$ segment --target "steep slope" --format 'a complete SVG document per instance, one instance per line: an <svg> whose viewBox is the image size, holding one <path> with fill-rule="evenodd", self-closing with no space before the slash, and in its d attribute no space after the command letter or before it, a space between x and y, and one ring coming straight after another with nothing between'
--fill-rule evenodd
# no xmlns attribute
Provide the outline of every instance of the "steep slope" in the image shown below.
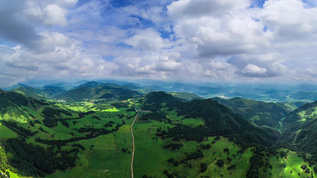
<svg viewBox="0 0 317 178"><path fill-rule="evenodd" d="M286 140L286 141L291 143L296 146L300 149L304 151L311 152L317 152L317 101L316 101L312 103L309 103L301 107L300 107L289 114L283 121L285 128L282 135L282 140Z"/></svg>
<svg viewBox="0 0 317 178"><path fill-rule="evenodd" d="M225 106L220 104L216 101L210 99L204 100L193 100L189 102L183 102L169 94L162 92L152 92L145 96L145 98L143 101L143 107L152 111L161 112L162 114L162 108L166 107L171 111L174 107L177 111L177 115L187 118L203 119L206 127L205 132L200 134L206 134L206 136L224 136L236 141L242 144L249 144L272 145L277 139L276 137L272 136L260 128L255 126L252 124L242 116L233 112ZM205 130L202 127L201 130Z"/></svg>
<svg viewBox="0 0 317 178"><path fill-rule="evenodd" d="M22 108L25 107L36 109L47 104L45 103L32 98L25 97L24 95L14 92L8 92L0 94L0 116L1 120L11 120L19 122L26 122L30 121L31 116Z"/></svg>
<svg viewBox="0 0 317 178"><path fill-rule="evenodd" d="M300 122L294 123L288 126L283 132L281 139L292 144L298 148L303 151L312 153L316 154L317 152L317 121L316 119L304 122Z"/></svg>
<svg viewBox="0 0 317 178"><path fill-rule="evenodd" d="M317 101L316 101L312 103L308 103L298 108L289 114L283 121L286 124L290 124L296 122L303 122L310 121L317 118Z"/></svg>
<svg viewBox="0 0 317 178"><path fill-rule="evenodd" d="M62 99L71 102L90 101L99 102L97 101L111 100L120 99L118 100L123 100L135 97L141 95L137 92L129 89L128 88L113 84L109 84L93 82L88 82L88 83L81 85L74 89L68 91L62 94L55 97L57 99Z"/></svg>
<svg viewBox="0 0 317 178"><path fill-rule="evenodd" d="M24 85L22 86L20 86L12 90L12 91L25 95L25 96L34 98L38 100L43 100L47 98L48 98L52 97L50 96L44 91L40 89L35 88Z"/></svg>
<svg viewBox="0 0 317 178"><path fill-rule="evenodd" d="M0 94L6 93L5 92L5 90L4 92L1 88L0 90Z"/></svg>
<svg viewBox="0 0 317 178"><path fill-rule="evenodd" d="M5 173L5 177L14 177L14 173L20 175L15 177L41 177L51 174L59 170L65 170L72 167L75 167L78 160L78 154L82 154L86 148L78 143L73 143L80 140L85 140L92 139L100 135L108 134L118 130L119 127L122 126L122 122L119 118L118 114L114 114L103 120L100 119L101 116L93 111L86 113L73 111L55 104L37 100L15 92L0 93L0 173L2 178ZM66 143L72 143L71 145L66 145ZM121 116L121 118L129 116ZM77 127L81 125L85 127ZM96 119L98 123L94 122ZM10 176L8 172L10 169Z"/></svg>
<svg viewBox="0 0 317 178"><path fill-rule="evenodd" d="M275 128L279 126L279 121L290 113L292 108L291 108L284 104L278 103L271 103L246 99L240 98L234 98L226 100L219 98L213 98L211 99L219 102L219 103L224 105L230 108L235 112L242 115L251 122L256 124L260 126L266 126L275 127Z"/></svg>

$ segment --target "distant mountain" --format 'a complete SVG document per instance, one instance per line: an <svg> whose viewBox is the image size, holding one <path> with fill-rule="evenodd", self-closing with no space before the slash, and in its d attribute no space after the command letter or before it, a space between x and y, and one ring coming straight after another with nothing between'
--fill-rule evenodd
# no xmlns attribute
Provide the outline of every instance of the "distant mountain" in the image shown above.
<svg viewBox="0 0 317 178"><path fill-rule="evenodd" d="M49 96L54 97L61 94L66 92L66 91L64 87L56 86L45 86L41 89Z"/></svg>
<svg viewBox="0 0 317 178"><path fill-rule="evenodd" d="M317 92L315 91L300 91L296 93L291 95L290 98L294 99L295 100L308 100L313 101L317 100Z"/></svg>
<svg viewBox="0 0 317 178"><path fill-rule="evenodd" d="M39 100L43 100L47 98L48 98L52 97L49 95L44 91L40 89L35 88L24 85L20 86L12 90L10 90L24 95L25 95L25 96L34 98Z"/></svg>
<svg viewBox="0 0 317 178"><path fill-rule="evenodd" d="M279 121L283 118L287 116L292 110L289 106L284 104L258 101L240 98L234 98L226 100L216 97L218 98L213 98L211 99L219 102L219 103L224 105L232 109L233 111L242 115L251 122L256 124L260 126L264 125L272 127L278 127L279 125Z"/></svg>
<svg viewBox="0 0 317 178"><path fill-rule="evenodd" d="M65 100L70 102L91 101L92 101L96 102L106 100L112 100L116 99L123 100L136 97L141 95L136 91L134 91L126 87L118 86L120 85L102 83L94 82L89 82L75 88L71 90L69 90L55 97L56 99L60 99Z"/></svg>

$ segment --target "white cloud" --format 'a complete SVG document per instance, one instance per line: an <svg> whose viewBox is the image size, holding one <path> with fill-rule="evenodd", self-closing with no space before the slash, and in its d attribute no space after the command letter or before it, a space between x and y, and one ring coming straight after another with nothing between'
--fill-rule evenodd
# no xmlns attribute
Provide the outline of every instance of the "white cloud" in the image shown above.
<svg viewBox="0 0 317 178"><path fill-rule="evenodd" d="M27 20L32 20L39 25L40 24L45 25L52 26L56 25L63 26L67 25L68 21L66 17L68 13L67 7L68 8L74 6L77 2L77 0L60 0L46 1L48 2L43 1L42 3L34 1L29 0L25 1L25 3L26 7L23 9L23 13L25 14L21 14L22 18L27 18ZM26 14L26 17L22 16Z"/></svg>
<svg viewBox="0 0 317 178"><path fill-rule="evenodd" d="M48 25L58 25L65 26L67 24L67 20L65 16L67 12L66 10L55 4L48 4L44 9L45 16L44 19L44 23Z"/></svg>
<svg viewBox="0 0 317 178"><path fill-rule="evenodd" d="M267 71L267 69L266 68L262 68L252 64L248 64L245 68L242 69L242 73L249 75L262 75L266 73Z"/></svg>
<svg viewBox="0 0 317 178"><path fill-rule="evenodd" d="M0 81L14 82L36 77L107 77L111 76L139 78L204 80L208 81L219 80L233 80L257 78L265 79L272 78L280 80L289 77L302 80L306 78L313 81L315 74L313 70L317 65L316 59L317 37L317 13L316 2L309 0L303 2L299 0L267 0L262 8L252 8L250 0L195 0L129 1L126 7L112 6L113 1L103 0L81 1L78 5L76 0L57 0L45 1L23 0L13 0L9 1L0 1L0 40L3 44L0 49ZM15 49L11 46L20 46Z"/></svg>
<svg viewBox="0 0 317 178"><path fill-rule="evenodd" d="M204 16L220 16L225 15L229 12L227 11L243 9L247 8L250 4L249 0L242 0L238 1L234 0L178 0L180 1L175 1L166 8L168 8L168 12L173 18L177 19L198 18L198 19Z"/></svg>
<svg viewBox="0 0 317 178"><path fill-rule="evenodd" d="M197 1L195 0L181 0L172 3L168 8L168 13L175 19L175 24L173 28L177 37L187 39L187 42L195 44L198 52L201 57L206 57L224 55L230 55L248 52L251 50L256 50L261 47L267 47L269 44L267 40L269 35L263 31L264 26L253 18L251 13L247 9L251 3L247 0L241 1L236 1L228 0L224 1L202 0Z"/></svg>
<svg viewBox="0 0 317 178"><path fill-rule="evenodd" d="M317 19L315 18L317 14L317 8L311 8L305 7L305 5L302 1L298 0L269 0L265 2L263 10L260 11L259 16L260 20L268 27L268 29L272 31L275 38L275 40L284 40L288 41L293 40L305 40L305 38L311 38L313 34L316 38L317 29L316 22L317 24Z"/></svg>
<svg viewBox="0 0 317 178"><path fill-rule="evenodd" d="M141 30L137 30L134 36L127 40L126 39L126 43L134 47L134 48L143 50L148 51L156 51L164 47L165 45L163 39L161 38L159 33L153 29L149 28L147 29Z"/></svg>

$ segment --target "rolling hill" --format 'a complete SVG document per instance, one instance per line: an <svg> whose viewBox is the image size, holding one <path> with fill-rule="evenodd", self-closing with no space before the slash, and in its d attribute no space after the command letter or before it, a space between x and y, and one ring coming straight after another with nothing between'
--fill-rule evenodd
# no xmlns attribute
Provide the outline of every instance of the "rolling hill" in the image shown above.
<svg viewBox="0 0 317 178"><path fill-rule="evenodd" d="M25 90L6 92L0 90L0 173L14 177L129 177L132 145L130 125L137 119L133 128L136 150L134 164L135 177L207 177L211 175L218 177L270 177L315 176L317 171L317 160L315 156L317 141L316 103L307 104L289 113L290 107L284 104L260 102L238 98L228 100L214 99L192 99L187 93L180 93L180 98L164 92L152 92L142 95L135 91L123 86L94 82L90 82L65 92L62 87L54 86L45 87L41 89L52 96L60 92L59 98L74 102L54 102L42 101L26 96L27 91L41 93L36 89L29 88ZM284 127L280 133L267 123L274 119L282 122ZM251 119L259 115L265 124L257 123ZM190 102L182 96L189 96ZM142 113L142 109L151 111ZM141 111L137 114L134 109Z"/></svg>
<svg viewBox="0 0 317 178"><path fill-rule="evenodd" d="M285 128L282 135L282 139L296 146L301 150L313 153L317 153L317 101L314 101L316 102L306 104L306 105L300 107L289 114L283 121Z"/></svg>
<svg viewBox="0 0 317 178"><path fill-rule="evenodd" d="M281 103L275 103L258 101L240 98L234 98L226 100L225 99L217 98L213 98L211 99L219 102L219 103L224 105L230 108L235 112L242 115L243 116L251 122L256 124L260 126L267 126L275 128L279 127L279 121L288 115L292 110L295 106L291 107L288 105Z"/></svg>
<svg viewBox="0 0 317 178"><path fill-rule="evenodd" d="M90 101L97 102L107 100L113 100L117 99L120 100L124 100L136 97L141 95L137 92L129 89L128 88L119 86L120 85L101 83L93 82L89 82L87 83L79 86L74 89L66 91L66 92L59 95L55 97L56 99L65 100L71 102Z"/></svg>
<svg viewBox="0 0 317 178"><path fill-rule="evenodd" d="M166 107L170 110L174 108L177 110L177 115L182 116L185 118L203 119L204 123L206 127L206 136L224 136L243 144L251 143L255 144L266 145L273 145L277 138L270 135L260 128L253 125L247 120L240 115L233 112L225 106L220 104L216 101L210 99L202 100L197 100L197 99L187 102L182 102L180 99L176 98L169 94L162 92L152 92L145 96L145 98L143 101L143 105L144 109L148 109L152 111L161 112L162 108Z"/></svg>

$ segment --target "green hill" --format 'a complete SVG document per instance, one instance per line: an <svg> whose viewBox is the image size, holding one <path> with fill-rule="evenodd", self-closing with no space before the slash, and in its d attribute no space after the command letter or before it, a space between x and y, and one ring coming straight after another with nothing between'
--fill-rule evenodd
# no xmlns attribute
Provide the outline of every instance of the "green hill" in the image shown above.
<svg viewBox="0 0 317 178"><path fill-rule="evenodd" d="M60 86L45 86L41 89L49 96L54 97L63 93L67 91L62 87Z"/></svg>
<svg viewBox="0 0 317 178"><path fill-rule="evenodd" d="M68 91L55 97L57 99L65 100L71 102L90 101L94 102L112 100L118 99L119 100L124 100L136 97L141 95L137 92L129 89L128 88L113 84L100 83L94 82L88 82L88 83L81 85L74 89Z"/></svg>
<svg viewBox="0 0 317 178"><path fill-rule="evenodd" d="M193 93L181 92L171 92L168 94L170 94L175 97L178 98L183 99L189 101L195 99L203 99L203 98Z"/></svg>
<svg viewBox="0 0 317 178"><path fill-rule="evenodd" d="M235 112L242 115L243 116L251 122L256 124L260 126L268 126L276 128L279 126L279 121L290 113L295 106L293 107L289 107L291 106L281 103L274 103L258 101L240 98L234 98L226 100L219 98L213 98L211 99L219 102L219 103L224 105L230 108Z"/></svg>
<svg viewBox="0 0 317 178"><path fill-rule="evenodd" d="M109 103L102 105L98 105L88 112L82 112L74 111L75 107L68 105L62 105L58 103L50 103L34 99L15 92L0 93L0 172L7 175L25 177L43 177L47 175L52 174L58 170L64 171L68 169L86 163L86 151L91 153L92 144L82 144L81 141L90 140L94 143L94 138L116 132L123 125L128 118L132 118L136 113L126 105L122 105L122 108L115 109L111 104L118 104L116 103Z"/></svg>
<svg viewBox="0 0 317 178"><path fill-rule="evenodd" d="M317 153L317 101L314 101L316 102L306 104L306 105L300 107L292 112L283 120L283 124L285 125L285 128L283 132L282 139L286 140L287 142L291 143L296 146L300 149L304 151L310 152Z"/></svg>
<svg viewBox="0 0 317 178"><path fill-rule="evenodd" d="M317 100L317 92L315 91L300 91L298 92L291 95L290 94L290 98L297 100L304 100L313 101Z"/></svg>
<svg viewBox="0 0 317 178"><path fill-rule="evenodd" d="M317 118L317 101L316 101L312 103L308 103L298 108L289 114L283 121L286 124L297 122L305 122L310 121Z"/></svg>
<svg viewBox="0 0 317 178"><path fill-rule="evenodd" d="M53 93L61 91L62 95L67 94L74 103L68 102L56 102L40 101L15 92L8 92L0 93L0 174L14 177L131 177L130 168L132 148L131 126L134 122L133 131L135 145L134 172L134 177L211 177L276 177L316 177L317 163L314 154L306 154L306 152L313 153L317 133L314 129L317 125L313 118L304 122L293 122L294 126L285 123L285 132L279 141L280 133L268 126L257 126L246 119L240 112L251 112L252 106L258 111L266 103L257 104L253 101L235 101L236 109L242 109L236 111L211 99L185 101L164 92L151 92L142 96L134 91L117 85L89 82L65 93L60 88L48 87ZM266 108L266 112L274 112L273 106ZM79 101L95 101L93 103ZM103 98L106 94L111 97ZM140 109L137 113L134 109ZM302 110L307 109L303 106Z"/></svg>
<svg viewBox="0 0 317 178"><path fill-rule="evenodd" d="M43 100L49 98L51 98L51 96L49 95L44 91L40 89L35 88L24 85L25 86L20 86L12 90L12 91L25 95L25 96L34 98L39 100Z"/></svg>
<svg viewBox="0 0 317 178"><path fill-rule="evenodd" d="M162 113L162 108L167 108L165 109L170 110L177 109L177 115L186 118L203 119L205 127L205 133L200 133L206 136L224 136L243 144L251 143L255 144L268 145L272 145L278 138L272 137L267 133L260 128L253 125L242 116L233 112L225 106L220 104L216 101L210 99L204 100L194 100L187 102L182 102L181 100L163 92L154 92L147 94L143 100L143 108L160 113ZM167 114L164 111L163 114Z"/></svg>

